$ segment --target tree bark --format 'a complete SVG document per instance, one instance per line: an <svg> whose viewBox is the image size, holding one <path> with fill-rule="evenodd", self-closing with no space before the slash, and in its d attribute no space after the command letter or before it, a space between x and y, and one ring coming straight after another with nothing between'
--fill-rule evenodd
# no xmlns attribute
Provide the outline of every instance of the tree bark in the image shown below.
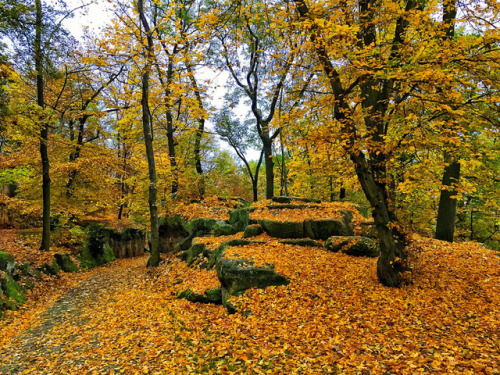
<svg viewBox="0 0 500 375"><path fill-rule="evenodd" d="M205 178L202 166L201 159L201 143L204 132L205 124L205 112L201 95L198 85L190 64L186 62L187 71L193 88L196 99L200 112L198 119L198 127L195 134L194 153L195 168L199 178L199 183L198 192L201 198L205 195Z"/></svg>
<svg viewBox="0 0 500 375"><path fill-rule="evenodd" d="M459 182L460 176L460 164L454 155L452 157L449 153L445 152L444 158L446 163L443 174L442 187L440 195L437 218L435 238L443 241L453 242L456 217L456 192L455 185ZM453 41L455 30L456 6L456 0L443 0L443 26L445 30L443 39L448 42Z"/></svg>
<svg viewBox="0 0 500 375"><path fill-rule="evenodd" d="M392 80L377 81L373 78L367 77L363 79L359 76L348 88L344 88L340 75L331 61L326 49L318 28L313 24L310 39L315 49L317 56L326 76L335 99L334 106L334 117L341 126L341 133L344 140L344 149L352 161L359 181L372 209L372 213L377 231L381 254L377 263L377 275L383 285L391 287L398 287L401 283L402 265L400 261L404 258L403 249L405 245L404 237L395 224L395 215L390 211L387 196L387 190L385 182L386 155L382 152L370 151L368 160L364 152L356 147L355 142L357 138L356 124L346 114L350 112L349 103L347 97L355 87L359 87L363 99L361 104L365 112L364 121L373 142L383 146L386 129L384 118L389 100L389 95L392 90ZM368 46L376 41L376 30L374 20L374 0L360 0L360 29L358 37L360 47ZM394 37L392 43L391 58L397 58L407 25L405 18L401 17L397 21ZM304 0L294 0L300 17L304 19L311 19L309 9ZM417 3L411 0L406 5L406 11L410 11Z"/></svg>
<svg viewBox="0 0 500 375"><path fill-rule="evenodd" d="M272 152L272 141L269 137L261 136L263 147L265 164L266 182L266 199L271 199L274 195L274 162Z"/></svg>
<svg viewBox="0 0 500 375"><path fill-rule="evenodd" d="M167 122L167 140L170 164L171 168L172 179L171 188L171 194L172 198L176 197L178 193L178 170L175 147L175 141L174 134L175 130L173 122L172 108L171 97L171 86L172 84L174 71L173 70L173 64L172 60L169 55L168 59L167 78L165 93L166 116Z"/></svg>
<svg viewBox="0 0 500 375"><path fill-rule="evenodd" d="M40 146L40 151L42 166L42 196L43 202L42 225L42 237L41 250L50 251L50 189L51 185L50 174L50 166L48 152L48 127L43 110L45 108L44 93L43 64L42 37L43 27L42 23L43 19L43 13L41 0L35 0L36 12L35 49L35 67L36 71L37 103L42 111L41 117Z"/></svg>
<svg viewBox="0 0 500 375"><path fill-rule="evenodd" d="M442 184L443 187L441 191L438 209L436 228L435 238L443 241L453 242L456 216L456 210L457 202L455 197L457 193L455 187L456 183L458 183L460 175L460 163L450 157L445 152L445 159L449 159L449 164L446 165L444 170Z"/></svg>
<svg viewBox="0 0 500 375"><path fill-rule="evenodd" d="M159 265L160 258L159 255L159 228L157 202L157 181L152 134L152 127L149 108L149 80L152 61L153 47L153 41L150 28L144 13L143 0L138 0L137 7L141 22L144 28L147 40L146 53L146 64L142 76L142 96L141 100L142 110L142 121L147 160L148 164L149 184L149 197L148 197L150 213L151 235L151 253L147 263L147 267L155 267Z"/></svg>

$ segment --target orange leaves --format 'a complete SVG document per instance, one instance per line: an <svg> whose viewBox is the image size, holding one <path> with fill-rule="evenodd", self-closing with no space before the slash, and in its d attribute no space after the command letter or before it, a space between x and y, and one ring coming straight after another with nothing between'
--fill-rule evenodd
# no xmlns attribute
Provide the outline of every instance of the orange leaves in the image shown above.
<svg viewBox="0 0 500 375"><path fill-rule="evenodd" d="M242 297L231 297L231 302L238 306L237 314L228 315L223 307L189 302L175 297L177 291L188 289L199 292L219 286L214 271L191 269L174 257L169 258L156 270L145 269L146 258L122 260L95 271L87 284L84 280L80 286L89 293L88 297L74 297L73 302L82 308L67 313L51 330L34 339L45 349L31 356L31 372L42 373L49 368L68 373L164 373L307 374L343 373L348 374L416 374L420 373L459 374L497 374L500 321L500 257L476 244L452 244L414 236L412 243L415 271L413 283L400 289L389 289L380 285L375 274L375 259L349 257L341 253L330 253L322 249L280 244L267 236L260 236L267 243L226 248L226 256L253 259L257 264L272 263L276 271L290 278L290 285L248 290ZM19 343L0 349L0 355L5 362L25 357ZM204 238L196 240L213 245L218 239Z"/></svg>
<svg viewBox="0 0 500 375"><path fill-rule="evenodd" d="M345 210L350 210L353 214L353 223L357 228L364 219L359 213L357 209L352 203L344 202L333 202L311 203L305 204L299 201L293 201L293 205L300 206L295 208L289 205L282 205L274 203L268 200L254 203L254 207L258 207L256 211L250 213L250 218L257 220L267 219L275 221L287 221L296 222L308 220L342 219L340 211ZM269 210L268 206L274 208Z"/></svg>
<svg viewBox="0 0 500 375"><path fill-rule="evenodd" d="M240 202L229 198L225 201L221 200L216 196L212 196L210 197L206 197L202 202L185 203L181 202L176 205L173 210L173 214L178 214L189 220L196 218L207 218L226 221L229 217L229 210Z"/></svg>

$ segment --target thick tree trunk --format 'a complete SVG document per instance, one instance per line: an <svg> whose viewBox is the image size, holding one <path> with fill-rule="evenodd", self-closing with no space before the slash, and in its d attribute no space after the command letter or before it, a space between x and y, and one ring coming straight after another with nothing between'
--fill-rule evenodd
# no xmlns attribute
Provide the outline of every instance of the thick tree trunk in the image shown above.
<svg viewBox="0 0 500 375"><path fill-rule="evenodd" d="M453 160L445 166L442 183L443 187L441 191L438 209L435 238L443 241L453 242L456 216L456 210L457 202L455 197L457 193L455 187L456 183L458 183L460 175L460 162ZM447 155L444 159L450 159Z"/></svg>
<svg viewBox="0 0 500 375"><path fill-rule="evenodd" d="M400 261L404 258L403 250L404 244L402 236L395 227L391 231L390 227L392 214L389 209L388 203L383 190L383 186L377 183L362 154L351 154L351 160L353 161L358 178L364 192L372 208L372 214L377 232L380 246L380 256L377 263L377 274L379 279L385 286L396 287L400 285L401 281L401 273L402 269Z"/></svg>
<svg viewBox="0 0 500 375"><path fill-rule="evenodd" d="M147 263L147 267L155 267L159 265L160 258L159 255L159 228L157 202L157 180L154 153L152 134L152 127L149 108L149 77L150 73L153 49L153 40L149 26L144 14L143 0L138 0L138 12L143 26L145 30L147 40L146 55L146 65L142 77L142 96L141 100L142 108L142 121L147 160L148 164L149 184L149 195L148 199L150 212L151 236L151 253Z"/></svg>
<svg viewBox="0 0 500 375"><path fill-rule="evenodd" d="M43 202L42 225L42 237L41 250L50 251L50 187L51 183L49 171L50 167L48 153L48 125L42 112L41 118L42 122L40 136L40 151L42 166L42 196ZM37 84L37 105L43 110L45 106L44 97L43 61L42 40L42 28L43 14L41 0L35 0L36 12L35 57L35 65L37 76L36 82Z"/></svg>

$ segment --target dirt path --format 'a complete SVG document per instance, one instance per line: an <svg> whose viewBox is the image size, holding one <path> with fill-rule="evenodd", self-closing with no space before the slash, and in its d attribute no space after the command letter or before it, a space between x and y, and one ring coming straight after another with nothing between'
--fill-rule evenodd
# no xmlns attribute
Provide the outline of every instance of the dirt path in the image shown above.
<svg viewBox="0 0 500 375"><path fill-rule="evenodd" d="M146 257L120 260L98 270L95 274L84 280L76 287L68 292L42 314L39 325L34 328L22 332L5 347L0 350L0 374L36 373L59 373L58 366L60 361L71 361L73 356L75 361L83 362L84 358L64 354L69 344L77 338L79 330L91 329L92 325L88 317L82 317L82 310L87 309L102 309L107 303L110 297L124 288L133 286L136 279L145 272ZM75 335L65 342L57 340L57 331L65 328L75 330ZM99 345L98 340L85 342L85 348L79 348L83 351L90 350ZM119 369L108 368L107 370L111 372ZM78 364L73 362L73 366Z"/></svg>

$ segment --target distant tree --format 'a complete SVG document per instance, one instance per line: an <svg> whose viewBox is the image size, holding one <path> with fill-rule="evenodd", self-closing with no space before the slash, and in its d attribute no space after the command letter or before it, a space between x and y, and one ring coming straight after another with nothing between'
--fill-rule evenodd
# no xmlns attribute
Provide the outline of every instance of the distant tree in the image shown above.
<svg viewBox="0 0 500 375"><path fill-rule="evenodd" d="M249 148L255 147L257 138L257 136L248 123L242 122L237 118L235 114L230 111L223 109L215 118L215 129L217 134L233 148L237 155L244 164L247 172L252 184L253 198L254 202L258 200L258 179L264 151L261 150L254 172L245 154Z"/></svg>

